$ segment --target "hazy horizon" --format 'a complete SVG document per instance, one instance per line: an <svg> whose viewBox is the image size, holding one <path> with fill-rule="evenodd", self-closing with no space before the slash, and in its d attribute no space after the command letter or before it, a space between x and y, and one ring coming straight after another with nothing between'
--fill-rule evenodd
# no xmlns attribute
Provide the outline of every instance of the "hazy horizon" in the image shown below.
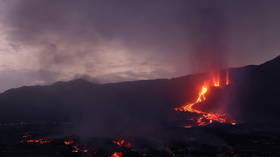
<svg viewBox="0 0 280 157"><path fill-rule="evenodd" d="M280 47L278 43L280 36L278 16L280 12L278 8L280 2L276 0L267 1L263 0L237 0L233 1L213 0L176 0L132 1L126 0L117 1L83 0L78 1L72 0L59 0L52 2L45 0L31 0L27 1L17 0L0 0L0 92L8 89L25 85L41 84L82 77L92 78L98 82L118 82L132 80L139 80L176 77L213 69L231 67L239 67L254 64L260 64L278 56Z"/></svg>

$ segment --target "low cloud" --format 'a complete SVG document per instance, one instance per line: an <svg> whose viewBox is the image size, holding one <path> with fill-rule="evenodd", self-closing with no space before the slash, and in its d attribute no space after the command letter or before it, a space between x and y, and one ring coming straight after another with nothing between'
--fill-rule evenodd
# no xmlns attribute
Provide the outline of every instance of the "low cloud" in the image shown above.
<svg viewBox="0 0 280 157"><path fill-rule="evenodd" d="M208 67L219 68L226 67L229 63L234 66L243 64L254 63L262 59L266 60L276 55L278 46L276 42L278 37L280 23L269 24L270 29L266 29L265 20L269 23L278 18L275 13L278 9L272 7L270 19L261 18L266 14L270 15L262 0L248 1L237 1L231 2L220 0L198 0L194 1L176 0L148 0L138 1L122 0L118 1L112 0L107 1L95 0L57 0L51 2L47 0L30 0L26 1L20 0L0 0L0 70L12 69L16 71L46 71L57 75L43 76L51 81L72 79L78 76L88 76L102 82L160 78L165 77L174 77L200 71L209 71ZM248 57L250 52L255 52L260 56L253 59ZM252 43L260 43L262 33L267 40L257 45ZM273 1L265 3L269 6L276 6L277 2ZM254 31L249 31L245 28L254 28Z"/></svg>

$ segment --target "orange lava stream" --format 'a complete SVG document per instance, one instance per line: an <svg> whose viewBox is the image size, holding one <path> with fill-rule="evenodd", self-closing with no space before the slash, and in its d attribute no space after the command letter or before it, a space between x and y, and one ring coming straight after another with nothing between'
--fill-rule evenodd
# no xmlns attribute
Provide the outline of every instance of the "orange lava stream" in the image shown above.
<svg viewBox="0 0 280 157"><path fill-rule="evenodd" d="M211 84L209 83L208 82L203 84L198 94L198 96L195 102L187 104L184 105L178 108L175 108L176 111L187 112L195 113L200 115L201 116L197 119L196 120L196 124L199 126L204 126L213 123L214 121L222 123L229 123L233 125L237 124L236 123L236 121L229 120L227 115L225 113L219 114L221 113L212 113L204 111L199 110L194 108L194 106L195 106L202 102L206 101L206 95L210 87L222 87L219 74L212 77L212 82ZM226 72L225 84L226 86L230 84L229 78L229 74L230 73ZM190 125L186 125L188 126L184 126L184 128L189 128L194 127Z"/></svg>

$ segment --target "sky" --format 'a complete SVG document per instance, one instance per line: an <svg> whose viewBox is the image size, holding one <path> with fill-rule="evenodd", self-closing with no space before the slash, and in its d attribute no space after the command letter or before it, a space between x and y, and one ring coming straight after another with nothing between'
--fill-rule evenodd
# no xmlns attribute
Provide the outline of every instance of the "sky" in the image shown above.
<svg viewBox="0 0 280 157"><path fill-rule="evenodd" d="M279 18L280 12L278 0L77 0L0 0L0 92L13 88L25 85L43 84L63 80L68 80L78 78L87 78L100 83L147 79L170 78L215 69L230 67L237 67L252 64L259 64L269 60L279 55L280 47L280 22Z"/></svg>

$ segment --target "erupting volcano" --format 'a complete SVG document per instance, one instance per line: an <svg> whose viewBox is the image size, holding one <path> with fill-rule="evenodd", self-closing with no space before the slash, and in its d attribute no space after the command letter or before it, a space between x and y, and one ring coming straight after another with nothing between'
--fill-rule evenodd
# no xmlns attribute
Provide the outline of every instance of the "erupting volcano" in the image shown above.
<svg viewBox="0 0 280 157"><path fill-rule="evenodd" d="M219 73L215 73L211 75L212 80L210 81L206 80L201 87L201 88L195 101L191 103L187 103L180 107L176 108L175 107L175 111L195 113L199 115L197 119L192 119L195 123L195 125L187 125L183 127L188 128L190 128L194 126L204 126L210 124L214 122L224 123L228 123L233 125L237 124L235 120L230 120L228 115L225 113L215 113L204 111L196 108L194 107L204 102L207 101L207 93L209 92L209 88L222 88L226 86L230 85L230 80L229 73L227 70L225 74L226 75L224 79L221 79L220 72Z"/></svg>

